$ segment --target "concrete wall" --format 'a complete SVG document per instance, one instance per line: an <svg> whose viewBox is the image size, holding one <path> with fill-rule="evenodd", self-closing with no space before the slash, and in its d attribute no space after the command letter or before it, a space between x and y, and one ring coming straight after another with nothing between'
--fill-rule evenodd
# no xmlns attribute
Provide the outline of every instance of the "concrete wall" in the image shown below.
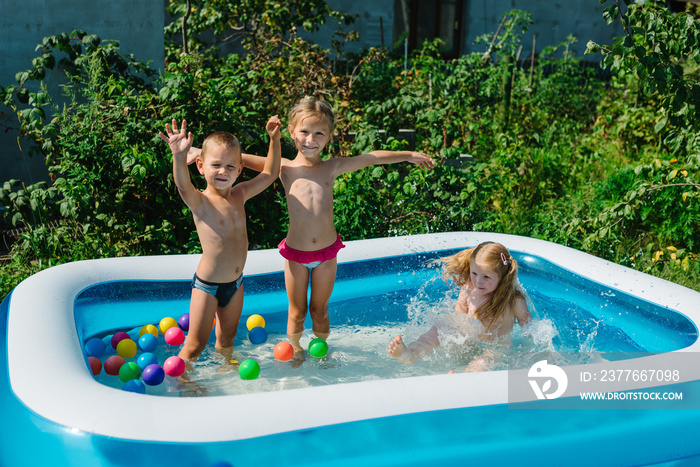
<svg viewBox="0 0 700 467"><path fill-rule="evenodd" d="M615 36L620 36L623 32L619 25L607 26L602 16L603 6L596 0L465 0L465 30L463 46L463 52L482 51L489 45L473 45L474 40L483 34L495 32L504 13L516 9L531 12L534 23L523 38L522 58L527 57L531 55L533 34L537 34L536 53L540 53L544 47L555 46L565 40L568 35L574 36L579 40L572 50L579 57L583 58L588 40L604 44L611 44ZM600 61L599 57L584 57L588 60Z"/></svg>
<svg viewBox="0 0 700 467"><path fill-rule="evenodd" d="M360 34L360 41L349 43L345 50L352 52L356 52L373 47L379 47L383 44L390 47L392 42L394 17L394 0L327 0L327 4L334 10L359 16L357 21L348 27L340 25L332 19L317 32L313 34L299 33L303 37L325 46L329 46L334 32L339 29L344 29L356 31Z"/></svg>
<svg viewBox="0 0 700 467"><path fill-rule="evenodd" d="M578 43L572 51L578 56L583 56L588 41L610 44L614 37L623 34L619 26L607 26L602 17L603 6L596 0L464 0L463 8L462 53L482 52L487 46L474 44L475 39L484 34L495 32L504 13L515 9L528 11L532 14L534 22L523 40L522 57L530 56L532 46L532 35L537 34L537 52L541 51L543 47L556 45L563 41L570 33L578 38ZM384 34L384 43L388 46L392 45L395 4L395 0L327 0L328 5L337 10L359 15L358 21L348 28L360 32L360 42L351 45L348 50L353 51L379 46L381 42L379 18L383 18ZM323 31L308 37L320 43L330 38L330 34L339 27L334 24Z"/></svg>
<svg viewBox="0 0 700 467"><path fill-rule="evenodd" d="M119 40L122 52L134 54L137 59L144 61L152 61L151 67L162 69L164 57L163 23L165 15L162 2L150 0L73 0L69 2L60 2L53 0L0 0L0 84L5 86L17 84L14 77L17 72L32 68L31 59L37 55L35 49L45 36L71 32L79 28L91 34L97 34L103 40ZM19 150L17 139L18 131L5 132L5 124L17 128L18 124L12 110L0 104L0 112L10 116L10 121L0 120L0 183L8 179L19 178L27 184L48 179L44 161L35 156L30 158L27 153ZM58 80L52 77L50 87L58 89Z"/></svg>

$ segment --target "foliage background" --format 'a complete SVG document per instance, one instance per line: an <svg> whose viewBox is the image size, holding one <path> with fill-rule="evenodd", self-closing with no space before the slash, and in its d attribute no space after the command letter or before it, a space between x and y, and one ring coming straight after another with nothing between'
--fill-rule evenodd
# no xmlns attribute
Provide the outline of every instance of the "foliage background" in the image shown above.
<svg viewBox="0 0 700 467"><path fill-rule="evenodd" d="M0 88L5 113L16 115L19 131L35 143L29 150L45 158L53 182L26 186L12 179L1 182L0 197L8 225L24 229L1 268L0 296L6 295L22 278L54 264L91 258L130 255L194 253L200 251L191 217L174 188L168 149L155 134L171 119L186 119L199 142L210 132L225 129L237 135L248 152L266 154L265 123L270 115L284 115L299 98L310 95L330 100L340 122L328 156L342 157L376 149L415 148L433 155L440 164L429 174L409 165L374 167L340 177L334 185L336 225L346 240L441 231L478 230L525 235L563 244L700 290L700 183L700 123L698 119L700 41L696 6L676 15L650 1L643 6L610 1L603 20L621 22L627 34L611 44L587 44L604 69L587 67L567 52L576 38L545 48L535 62L516 60L522 36L532 22L529 12L509 11L491 50L445 61L439 56L440 42L428 42L405 62L390 51L373 49L357 55L343 53L343 46L354 34L339 34L330 51L297 37L296 29L313 30L327 20L350 24L354 18L329 9L323 0L307 0L291 11L269 1L195 0L187 20L183 43L182 22L167 27L166 73L160 77L136 57L120 54L119 45L83 31L45 37L29 70L17 72L16 82ZM253 248L273 248L286 233L286 212L282 189L277 183L247 204L249 236ZM50 96L42 82L49 74L66 73L65 96ZM242 42L246 53L223 55L218 48L231 36ZM173 0L170 14L185 18L187 1ZM283 143L283 156L294 157L292 143ZM406 141L400 129L414 129L414 139ZM493 34L481 38L486 51Z"/></svg>

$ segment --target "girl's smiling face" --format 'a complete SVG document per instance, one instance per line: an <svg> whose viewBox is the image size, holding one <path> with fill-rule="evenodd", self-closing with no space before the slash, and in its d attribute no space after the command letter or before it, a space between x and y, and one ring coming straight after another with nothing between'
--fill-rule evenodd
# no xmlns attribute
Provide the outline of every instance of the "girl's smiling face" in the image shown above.
<svg viewBox="0 0 700 467"><path fill-rule="evenodd" d="M308 158L314 158L320 154L330 139L330 131L327 123L320 117L315 115L311 115L301 119L299 123L294 127L290 125L289 130L298 151Z"/></svg>
<svg viewBox="0 0 700 467"><path fill-rule="evenodd" d="M497 288L500 281L499 275L493 270L485 264L475 259L470 263L470 279L475 288L483 295L491 295Z"/></svg>

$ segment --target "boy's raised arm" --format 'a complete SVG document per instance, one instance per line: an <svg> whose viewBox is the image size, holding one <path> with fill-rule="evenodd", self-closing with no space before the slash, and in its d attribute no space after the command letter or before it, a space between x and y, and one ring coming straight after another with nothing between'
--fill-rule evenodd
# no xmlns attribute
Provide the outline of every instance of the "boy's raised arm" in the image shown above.
<svg viewBox="0 0 700 467"><path fill-rule="evenodd" d="M187 133L186 128L186 121L182 120L180 129L178 131L176 119L172 119L172 126L166 123L166 135L159 131L159 137L169 145L173 158L173 171L174 179L180 195L184 202L189 208L194 210L201 201L199 192L192 184L187 166L187 156L188 152L192 146L194 139L192 133Z"/></svg>

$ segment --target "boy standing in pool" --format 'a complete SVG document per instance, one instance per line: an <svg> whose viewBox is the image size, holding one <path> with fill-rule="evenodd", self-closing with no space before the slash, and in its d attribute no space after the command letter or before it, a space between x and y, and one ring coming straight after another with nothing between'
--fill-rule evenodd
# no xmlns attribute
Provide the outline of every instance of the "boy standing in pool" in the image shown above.
<svg viewBox="0 0 700 467"><path fill-rule="evenodd" d="M187 133L184 119L178 131L176 120L172 120L172 127L166 123L167 136L160 132L159 136L168 144L173 156L173 173L178 192L192 213L202 248L202 256L191 284L190 323L189 330L179 356L189 363L197 359L207 344L215 317L216 321L216 350L225 357L226 366L231 364L234 341L242 311L243 299L242 273L247 255L248 243L244 205L246 201L263 191L278 177L281 157L280 134L281 121L275 116L269 119L266 126L270 139L269 151L260 174L250 180L233 185L243 168L240 144L234 136L226 132L217 132L206 138L196 162L197 168L206 180L207 187L201 192L192 184L187 166L187 154L193 143L193 134Z"/></svg>

